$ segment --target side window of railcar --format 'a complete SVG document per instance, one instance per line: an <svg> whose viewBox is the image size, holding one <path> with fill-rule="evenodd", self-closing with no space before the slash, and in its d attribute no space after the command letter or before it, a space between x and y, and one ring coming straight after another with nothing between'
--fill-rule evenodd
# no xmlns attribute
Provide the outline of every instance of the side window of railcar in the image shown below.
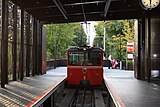
<svg viewBox="0 0 160 107"><path fill-rule="evenodd" d="M80 66L82 66L84 62L84 53L80 52L69 52L69 65Z"/></svg>
<svg viewBox="0 0 160 107"><path fill-rule="evenodd" d="M86 58L86 64L92 66L97 66L101 64L101 52L97 51L89 51L88 53L87 51Z"/></svg>

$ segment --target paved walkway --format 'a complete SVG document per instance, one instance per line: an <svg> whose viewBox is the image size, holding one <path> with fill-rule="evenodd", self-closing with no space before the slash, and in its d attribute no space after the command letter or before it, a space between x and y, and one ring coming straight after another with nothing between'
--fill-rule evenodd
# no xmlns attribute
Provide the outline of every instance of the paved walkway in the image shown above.
<svg viewBox="0 0 160 107"><path fill-rule="evenodd" d="M133 71L129 71L114 69L110 69L104 68L104 78L106 82L108 87L109 87L111 94L112 92L113 97L117 104L118 105L122 107L160 107L160 86L153 83L149 83L145 81L138 80L134 78L134 73Z"/></svg>
<svg viewBox="0 0 160 107"><path fill-rule="evenodd" d="M134 73L133 71L129 71L114 69L108 69L104 67L104 79L109 90L113 98L116 103L117 107L160 107L160 86L155 84L142 81L135 79L133 75ZM65 67L58 67L58 68L47 71L47 74L39 76L31 77L25 77L24 81L18 81L10 82L7 86L6 84L6 88L0 88L0 107L14 107L12 106L21 107L27 107L32 106L37 103L39 103L39 99L40 99L45 96L49 93L53 93L58 86L66 77L67 72L67 68Z"/></svg>
<svg viewBox="0 0 160 107"><path fill-rule="evenodd" d="M34 105L37 104L39 105L41 102L40 103L41 98L46 97L47 97L47 95L52 93L58 88L60 83L66 78L66 67L64 68L59 68L51 70L48 71L47 74L42 75L33 77L26 77L25 76L24 81L15 81L11 82L5 86L7 87L5 88L0 88L0 107L29 107Z"/></svg>

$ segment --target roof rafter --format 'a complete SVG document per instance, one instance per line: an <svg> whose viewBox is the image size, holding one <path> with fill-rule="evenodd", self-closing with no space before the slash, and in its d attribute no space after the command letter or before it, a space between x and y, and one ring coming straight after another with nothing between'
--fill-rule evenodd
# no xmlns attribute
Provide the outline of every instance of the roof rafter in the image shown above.
<svg viewBox="0 0 160 107"><path fill-rule="evenodd" d="M108 10L110 6L111 0L107 0L106 3L104 11L104 18L106 18Z"/></svg>
<svg viewBox="0 0 160 107"><path fill-rule="evenodd" d="M66 14L66 12L59 0L58 1L54 0L53 0L56 6L57 6L61 13L64 17L65 19L69 19L68 18Z"/></svg>

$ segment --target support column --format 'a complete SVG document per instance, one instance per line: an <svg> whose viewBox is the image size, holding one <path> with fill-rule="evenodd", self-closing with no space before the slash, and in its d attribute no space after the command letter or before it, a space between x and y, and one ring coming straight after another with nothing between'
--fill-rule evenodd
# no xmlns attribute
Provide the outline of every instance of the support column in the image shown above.
<svg viewBox="0 0 160 107"><path fill-rule="evenodd" d="M42 52L41 50L42 54L42 61L41 59L42 65L42 69L41 67L42 71L42 74L45 74L46 72L46 34L47 30L46 27L43 26L42 29L42 38L41 43L42 41L41 46L42 44L41 48L42 46Z"/></svg>
<svg viewBox="0 0 160 107"><path fill-rule="evenodd" d="M13 24L13 81L16 81L17 79L16 75L17 73L17 7L15 4L13 7L13 21L14 19Z"/></svg>
<svg viewBox="0 0 160 107"><path fill-rule="evenodd" d="M150 82L151 74L151 18L149 14L148 19L148 37L147 41L148 39L147 44L148 45L147 52L147 56L146 54L147 58L146 57L147 60L147 65L146 66L147 70L146 68L147 72L146 70L147 74L147 81Z"/></svg>
<svg viewBox="0 0 160 107"><path fill-rule="evenodd" d="M6 83L8 83L8 0L2 0L2 31L1 29L2 33L1 48L1 66L2 64L1 69L1 87L2 87L4 88Z"/></svg>
<svg viewBox="0 0 160 107"><path fill-rule="evenodd" d="M37 53L37 21L34 17L33 28L33 44L32 53L33 57L32 55L33 63L33 70L32 74L34 77L37 72L37 55L36 57Z"/></svg>
<svg viewBox="0 0 160 107"><path fill-rule="evenodd" d="M145 15L142 19L141 26L141 30L140 28L141 32L140 30L141 33L139 38L140 40L140 60L139 58L140 62L140 76L141 80L144 80L145 78L145 68L146 64L145 66L146 62L145 55L146 54L145 50L146 46L145 47L146 43L146 39L145 41L146 33L145 32L146 28L145 30L146 25L145 20Z"/></svg>
<svg viewBox="0 0 160 107"><path fill-rule="evenodd" d="M137 34L135 38L135 47L136 45L135 52L135 76L134 74L135 78L142 80L146 79L145 78L146 61L146 51L145 53L146 47L146 36L147 38L146 34L147 35L145 31L146 31L146 24L145 20L146 22L145 14L143 18L138 20L138 27L137 31L139 32L134 32Z"/></svg>
<svg viewBox="0 0 160 107"><path fill-rule="evenodd" d="M40 42L41 44L40 37L40 23L41 22L37 21L37 36L36 34L37 38L37 42L36 47L37 47L36 51L37 51L36 57L37 61L36 59L37 63L37 70L36 74L39 75L41 73L40 70L40 54L41 56L40 47Z"/></svg>
<svg viewBox="0 0 160 107"><path fill-rule="evenodd" d="M134 69L134 77L138 79L140 79L140 60L141 62L140 57L140 50L141 52L140 43L141 43L140 38L140 33L141 29L140 31L141 25L141 19L137 20L134 20L134 28L135 32L134 30L135 34L134 40L135 42L134 41L135 50L135 54Z"/></svg>
<svg viewBox="0 0 160 107"><path fill-rule="evenodd" d="M38 54L39 52L38 56L39 54L38 60L39 58L39 63L38 70L41 75L43 74L42 71L42 25L40 23L39 30L39 47Z"/></svg>
<svg viewBox="0 0 160 107"><path fill-rule="evenodd" d="M29 77L30 75L30 16L31 15L27 14L27 19L26 32L26 76Z"/></svg>
<svg viewBox="0 0 160 107"><path fill-rule="evenodd" d="M21 10L21 38L20 51L20 80L23 81L24 75L24 12L25 11Z"/></svg>

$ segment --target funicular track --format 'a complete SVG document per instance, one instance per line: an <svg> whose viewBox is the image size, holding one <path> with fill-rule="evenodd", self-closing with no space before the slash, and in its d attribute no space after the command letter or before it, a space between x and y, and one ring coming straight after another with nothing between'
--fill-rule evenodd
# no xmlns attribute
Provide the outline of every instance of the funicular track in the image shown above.
<svg viewBox="0 0 160 107"><path fill-rule="evenodd" d="M94 102L93 104L94 100L93 90L85 90L87 89L82 90L76 89L75 93L73 97L70 102L69 107L94 107Z"/></svg>
<svg viewBox="0 0 160 107"><path fill-rule="evenodd" d="M65 89L65 94L64 96L56 107L107 107L105 106L106 104L105 99L107 99L103 97L108 95L107 94L105 91L104 91L100 89L80 89L76 88L78 89Z"/></svg>

